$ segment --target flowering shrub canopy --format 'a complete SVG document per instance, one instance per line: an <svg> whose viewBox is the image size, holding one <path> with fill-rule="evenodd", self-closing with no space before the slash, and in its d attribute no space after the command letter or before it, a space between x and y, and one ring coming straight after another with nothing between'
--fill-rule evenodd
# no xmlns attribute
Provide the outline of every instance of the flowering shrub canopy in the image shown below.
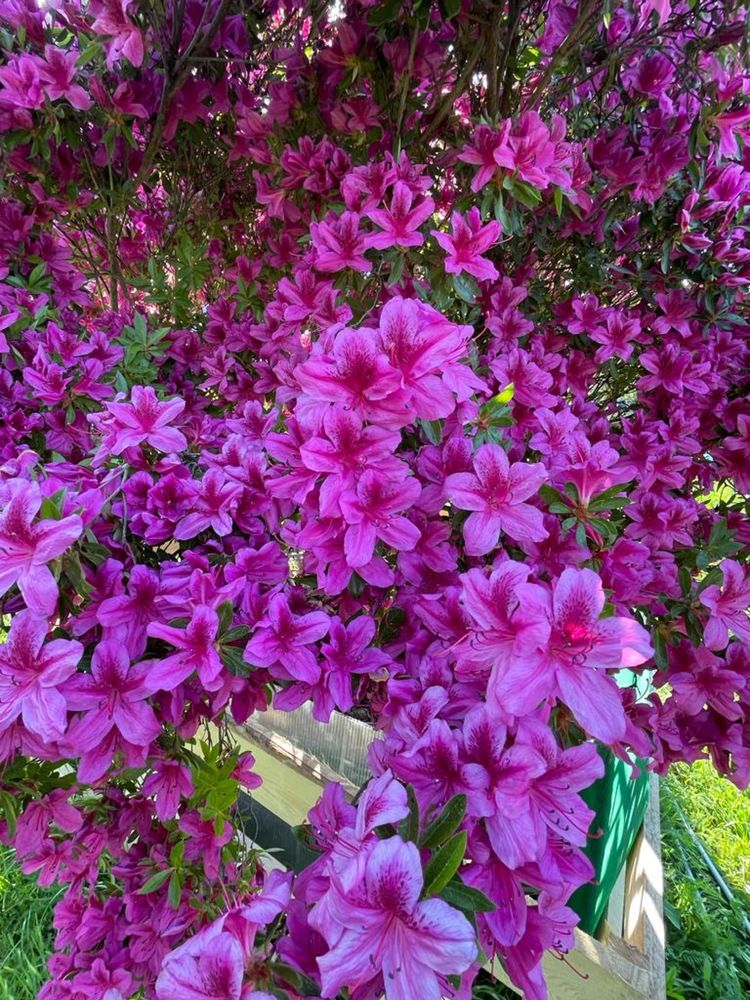
<svg viewBox="0 0 750 1000"><path fill-rule="evenodd" d="M540 956L572 947L571 892L593 878L584 848L593 815L579 795L604 769L596 744L649 758L655 771L707 755L740 787L750 783L749 358L750 83L744 6L732 0L345 1L291 0L2 0L0 87L0 589L5 639L0 651L0 831L41 883L67 886L55 912L56 947L43 1000L256 1000L317 995L409 1000L466 994L483 962L495 955L528 998L546 997ZM238 793L260 782L229 730L272 702L285 711L309 702L320 722L358 707L384 736L370 748L371 779L354 804L333 784L310 814L305 836L318 858L299 875L264 871L263 858L235 836Z"/></svg>

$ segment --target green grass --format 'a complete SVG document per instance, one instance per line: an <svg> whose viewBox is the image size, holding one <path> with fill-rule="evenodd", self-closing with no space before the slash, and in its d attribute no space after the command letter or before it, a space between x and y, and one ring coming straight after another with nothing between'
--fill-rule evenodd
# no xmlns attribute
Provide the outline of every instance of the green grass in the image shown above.
<svg viewBox="0 0 750 1000"><path fill-rule="evenodd" d="M665 914L667 926L667 997L672 1000L745 1000L750 996L750 937L745 929L743 917L750 914L750 856L750 797L719 776L706 761L690 766L675 767L662 785L662 847L665 881ZM737 896L733 906L725 899L681 821L680 808Z"/></svg>
<svg viewBox="0 0 750 1000"><path fill-rule="evenodd" d="M750 794L738 790L732 783L718 775L708 761L699 761L690 766L678 765L673 768L667 781L667 790L673 794L689 818L693 827L733 889L746 894L746 902L750 908Z"/></svg>
<svg viewBox="0 0 750 1000"><path fill-rule="evenodd" d="M23 875L18 868L13 851L0 846L0 1000L32 1000L47 979L46 962L52 948L53 933L51 925L53 905L62 893L61 889L46 890L37 886L36 881Z"/></svg>

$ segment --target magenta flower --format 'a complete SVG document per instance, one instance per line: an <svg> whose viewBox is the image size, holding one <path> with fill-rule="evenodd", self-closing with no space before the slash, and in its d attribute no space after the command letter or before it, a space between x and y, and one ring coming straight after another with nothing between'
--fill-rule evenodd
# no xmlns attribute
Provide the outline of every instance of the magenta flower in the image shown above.
<svg viewBox="0 0 750 1000"><path fill-rule="evenodd" d="M241 485L226 478L224 472L219 469L209 469L201 480L197 495L193 499L191 512L179 520L173 534L174 538L181 540L191 539L203 531L210 529L217 535L222 537L230 533L233 525L232 516L238 505L242 491Z"/></svg>
<svg viewBox="0 0 750 1000"><path fill-rule="evenodd" d="M136 746L148 746L162 730L153 709L147 700L154 690L150 680L148 663L132 664L124 647L115 640L104 640L97 645L92 658L90 675L78 675L66 685L66 697L72 710L84 710L84 714L70 725L67 740L76 755L98 750L114 728L127 741Z"/></svg>
<svg viewBox="0 0 750 1000"><path fill-rule="evenodd" d="M392 366L369 330L344 328L336 336L330 354L314 351L310 359L297 367L294 373L302 388L312 400L339 403L355 409L360 416L383 425L400 427L410 422L413 412L408 405L408 395L403 389L400 373Z"/></svg>
<svg viewBox="0 0 750 1000"><path fill-rule="evenodd" d="M467 341L472 332L471 327L452 324L430 306L410 299L394 297L385 304L381 312L379 326L383 346L390 362L402 375L402 385L410 395L410 402L418 418L428 420L448 417L456 409L456 399L462 401L469 398L481 385L467 366L459 363L468 352Z"/></svg>
<svg viewBox="0 0 750 1000"><path fill-rule="evenodd" d="M215 819L202 819L198 811L193 810L183 815L179 821L179 829L188 834L184 856L189 860L200 861L209 880L218 879L222 849L233 837L233 826L227 820L217 828Z"/></svg>
<svg viewBox="0 0 750 1000"><path fill-rule="evenodd" d="M729 641L729 630L733 632L741 642L750 645L750 577L747 577L743 568L736 560L726 559L722 562L723 582L721 586L714 584L707 587L700 594L700 603L709 610L709 619L704 632L704 640L709 649L718 650L724 649Z"/></svg>
<svg viewBox="0 0 750 1000"><path fill-rule="evenodd" d="M193 610L191 619L185 629L153 622L147 627L148 635L166 642L177 648L178 652L152 664L149 674L149 683L153 691L159 690L172 691L195 671L207 690L217 690L221 685L220 675L222 670L222 663L215 644L219 627L218 615L214 609L206 605L200 605Z"/></svg>
<svg viewBox="0 0 750 1000"><path fill-rule="evenodd" d="M20 715L26 728L45 740L56 739L62 736L67 723L66 687L59 689L75 672L84 648L79 642L57 639L45 644L47 621L28 610L15 615L6 642L0 645L0 733L12 725Z"/></svg>
<svg viewBox="0 0 750 1000"><path fill-rule="evenodd" d="M648 632L634 619L615 616L600 618L606 601L601 580L593 570L568 568L561 574L554 587L551 603L547 608L552 630L547 645L535 655L518 659L504 668L494 669L489 686L489 698L497 706L518 716L528 713L557 687L561 699L573 712L579 724L593 736L607 743L613 743L625 737L626 720L619 691L614 681L604 674L602 670L637 666L647 661L653 654Z"/></svg>
<svg viewBox="0 0 750 1000"><path fill-rule="evenodd" d="M458 509L472 511L462 528L468 555L483 555L491 551L497 544L501 530L517 541L522 540L540 541L547 537L542 512L526 502L546 479L546 470L542 464L515 463L511 465L503 448L493 443L486 443L477 450L473 459L474 473L454 473L446 478L445 487L448 498Z"/></svg>
<svg viewBox="0 0 750 1000"><path fill-rule="evenodd" d="M153 387L133 386L130 403L118 402L106 403L107 409L114 419L107 427L107 445L112 454L118 455L128 448L145 443L159 451L167 453L184 451L188 443L180 431L168 425L181 413L185 406L184 400L177 398L163 402L159 401Z"/></svg>
<svg viewBox="0 0 750 1000"><path fill-rule="evenodd" d="M295 707L304 701L312 700L314 718L322 722L328 722L334 709L344 712L350 711L354 704L352 685L353 676L368 673L375 674L391 661L391 657L383 651L370 645L375 635L375 621L367 615L361 615L345 625L336 616L330 620L329 641L321 646L323 657L321 676L314 685L302 684L293 685L276 696L274 707L284 710Z"/></svg>
<svg viewBox="0 0 750 1000"><path fill-rule="evenodd" d="M672 342L661 345L656 349L643 352L638 359L641 366L647 370L650 374L639 379L638 388L642 390L662 390L668 393L681 396L686 392L701 394L709 392L709 387L703 376L709 375L709 366L706 362L696 363L690 351L681 348L678 344Z"/></svg>
<svg viewBox="0 0 750 1000"><path fill-rule="evenodd" d="M306 468L326 475L320 490L320 512L323 517L340 516L340 498L343 490L354 488L356 475L368 467L375 467L383 474L396 476L405 472L405 465L393 455L402 440L399 432L372 425L366 426L357 414L337 404L327 409L324 415L322 430L325 436L313 436L300 447L300 456Z"/></svg>
<svg viewBox="0 0 750 1000"><path fill-rule="evenodd" d="M448 274L459 274L464 271L479 280L497 280L499 274L494 264L482 255L496 242L502 230L500 223L493 220L483 226L479 210L475 205L462 217L460 213L454 212L451 217L452 233L448 234L435 230L431 232L447 255L444 266Z"/></svg>
<svg viewBox="0 0 750 1000"><path fill-rule="evenodd" d="M135 5L132 0L91 0L90 9L95 18L91 27L96 34L109 36L110 40L107 45L107 64L111 70L116 62L122 55L135 67L141 66L144 56L143 36L129 16Z"/></svg>
<svg viewBox="0 0 750 1000"><path fill-rule="evenodd" d="M462 161L479 167L471 182L471 190L476 193L492 180L498 168L495 152L504 146L510 129L511 122L507 120L501 124L500 130L495 131L485 125L480 125L475 129L472 144L467 146L458 154L458 158Z"/></svg>
<svg viewBox="0 0 750 1000"><path fill-rule="evenodd" d="M361 475L355 490L346 491L341 497L340 504L344 519L348 526L345 537L345 553L348 564L353 568L364 566L372 560L378 538L387 545L400 551L413 549L420 537L419 529L400 513L413 505L420 495L421 487L415 478L409 477L400 482L386 479L375 470L369 469Z"/></svg>
<svg viewBox="0 0 750 1000"><path fill-rule="evenodd" d="M327 941L330 950L319 959L323 997L333 997L346 987L352 991L370 984L381 975L387 1000L439 1000L444 992L438 977L463 973L476 958L477 952L474 930L464 916L439 899L419 900L424 881L417 846L393 837L377 843L361 859L357 882L346 890L336 876L331 877L331 887L325 898L326 906L313 908L311 922Z"/></svg>
<svg viewBox="0 0 750 1000"><path fill-rule="evenodd" d="M163 822L174 818L177 814L181 799L190 797L194 790L190 770L183 764L176 760L160 760L155 762L153 773L147 777L143 784L141 791L144 796L155 795L155 810L157 818Z"/></svg>
<svg viewBox="0 0 750 1000"><path fill-rule="evenodd" d="M736 700L735 695L746 687L746 678L735 671L727 669L725 661L716 656L707 649L699 646L686 657L689 670L669 673L669 683L673 689L675 703L680 710L690 715L697 715L707 705L730 721L741 720L744 716L743 706Z"/></svg>
<svg viewBox="0 0 750 1000"><path fill-rule="evenodd" d="M550 628L546 613L547 602L545 590L527 582L530 571L524 564L510 560L498 567L489 577L481 569L473 569L462 576L462 603L478 629L458 648L461 661L489 666L495 663L508 663L519 657L527 656L543 646L549 638Z"/></svg>
<svg viewBox="0 0 750 1000"><path fill-rule="evenodd" d="M411 188L404 181L397 181L393 188L389 209L372 209L365 214L383 231L370 235L366 239L368 248L385 249L394 246L405 248L423 245L424 238L419 228L433 213L435 206L434 201L428 197L415 207L412 206L414 196Z"/></svg>
<svg viewBox="0 0 750 1000"><path fill-rule="evenodd" d="M72 515L58 520L48 519L31 524L43 503L38 483L13 478L0 488L0 502L4 503L0 517L0 595L6 593L13 584L17 584L28 607L41 615L50 615L54 611L58 594L57 584L47 564L67 550L80 535L84 527L80 516Z"/></svg>
<svg viewBox="0 0 750 1000"><path fill-rule="evenodd" d="M234 935L223 930L224 917L202 930L166 956L156 982L156 1000L240 1000L243 983L245 958L241 944Z"/></svg>
<svg viewBox="0 0 750 1000"><path fill-rule="evenodd" d="M283 594L276 594L271 600L265 617L261 621L245 648L244 659L251 664L272 669L280 667L288 677L308 683L314 683L321 673L317 658L310 646L327 634L329 627L329 618L323 611L313 611L298 616L291 610L287 596Z"/></svg>
<svg viewBox="0 0 750 1000"><path fill-rule="evenodd" d="M355 212L346 211L331 221L324 221L311 224L310 229L312 244L315 249L315 267L322 272L337 272L347 268L362 272L371 271L372 265L363 255L367 248L367 238L359 229L360 216Z"/></svg>
<svg viewBox="0 0 750 1000"><path fill-rule="evenodd" d="M30 802L17 821L17 844L24 854L35 853L40 850L52 824L66 833L75 833L83 825L83 816L80 810L70 804L69 799L74 790L60 788L54 790L37 801Z"/></svg>
<svg viewBox="0 0 750 1000"><path fill-rule="evenodd" d="M513 125L506 141L494 151L495 164L511 171L522 180L542 190L554 183L567 188L570 182L569 170L571 162L565 143L561 141L565 132L564 120L555 115L552 131L543 121L536 111L525 111Z"/></svg>
<svg viewBox="0 0 750 1000"><path fill-rule="evenodd" d="M77 72L77 63L78 53L74 50L66 51L51 45L45 45L44 56L44 62L40 65L39 74L47 97L51 100L65 99L76 109L86 111L91 107L91 99L83 88L73 82Z"/></svg>
<svg viewBox="0 0 750 1000"><path fill-rule="evenodd" d="M105 638L109 637L107 631L113 629L121 636L132 659L138 659L147 647L147 625L160 617L157 603L161 588L159 575L148 567L136 564L131 568L127 594L117 594L102 600L96 611L96 620L105 627ZM119 582L119 571L117 577Z"/></svg>

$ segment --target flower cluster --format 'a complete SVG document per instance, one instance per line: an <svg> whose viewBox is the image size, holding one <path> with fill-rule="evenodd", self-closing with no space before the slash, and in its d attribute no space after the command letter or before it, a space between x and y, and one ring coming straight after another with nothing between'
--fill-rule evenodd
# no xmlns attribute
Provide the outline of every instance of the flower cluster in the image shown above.
<svg viewBox="0 0 750 1000"><path fill-rule="evenodd" d="M578 918L568 901L595 874L586 852L594 815L580 794L603 774L603 749L657 771L706 756L738 786L750 785L750 381L750 249L750 93L742 43L747 12L743 2L578 4L551 0L489 13L463 2L281 1L0 3L0 612L0 840L14 846L24 871L66 888L54 911L55 949L40 1000L264 1000L315 996L464 997L486 959L496 958L529 1000L544 1000L543 951L568 952ZM354 710L379 732L367 755L371 776L353 803L339 784L328 785L300 831L316 859L297 875L281 872L241 833L240 796L262 780L232 735L253 713L308 704L319 723Z"/></svg>

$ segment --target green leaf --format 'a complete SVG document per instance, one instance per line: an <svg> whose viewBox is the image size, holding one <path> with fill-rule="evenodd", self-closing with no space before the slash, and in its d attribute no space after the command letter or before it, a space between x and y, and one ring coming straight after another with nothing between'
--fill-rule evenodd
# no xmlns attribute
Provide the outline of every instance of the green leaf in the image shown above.
<svg viewBox="0 0 750 1000"><path fill-rule="evenodd" d="M179 840L172 848L170 852L170 863L173 867L177 867L181 865L184 859L185 840Z"/></svg>
<svg viewBox="0 0 750 1000"><path fill-rule="evenodd" d="M461 0L439 0L439 7L441 12L446 20L449 20L461 12Z"/></svg>
<svg viewBox="0 0 750 1000"><path fill-rule="evenodd" d="M668 661L667 642L663 634L658 629L653 632L654 660L659 671L665 671L668 667Z"/></svg>
<svg viewBox="0 0 750 1000"><path fill-rule="evenodd" d="M678 577L682 594L685 598L691 593L692 587L692 576L688 567L684 566L681 566L678 571Z"/></svg>
<svg viewBox="0 0 750 1000"><path fill-rule="evenodd" d="M670 239L665 239L662 246L661 265L661 271L665 276L669 270L669 265L672 247Z"/></svg>
<svg viewBox="0 0 750 1000"><path fill-rule="evenodd" d="M451 798L441 813L426 829L420 841L420 846L426 848L433 849L438 847L445 842L458 827L463 819L465 814L467 802L466 796L461 793Z"/></svg>
<svg viewBox="0 0 750 1000"><path fill-rule="evenodd" d="M100 41L96 40L97 41L91 41L81 52L76 62L77 67L82 67L94 57L101 49L102 45Z"/></svg>
<svg viewBox="0 0 750 1000"><path fill-rule="evenodd" d="M244 659L243 650L237 647L231 646L222 646L221 651L221 659L233 676L242 677L249 677L254 667Z"/></svg>
<svg viewBox="0 0 750 1000"><path fill-rule="evenodd" d="M455 877L444 888L441 893L441 897L451 905L467 912L493 912L496 908L495 904L482 892L474 887L470 886Z"/></svg>
<svg viewBox="0 0 750 1000"><path fill-rule="evenodd" d="M546 483L539 487L538 494L543 501L548 504L557 504L563 506L564 510L569 511L570 505L565 496L553 487Z"/></svg>
<svg viewBox="0 0 750 1000"><path fill-rule="evenodd" d="M174 872L169 883L167 896L169 905L173 909L178 909L181 901L182 893L182 875L178 872Z"/></svg>
<svg viewBox="0 0 750 1000"><path fill-rule="evenodd" d="M234 607L232 602L228 600L222 603L217 609L219 620L219 629L218 633L220 637L226 632L231 624L234 612Z"/></svg>
<svg viewBox="0 0 750 1000"><path fill-rule="evenodd" d="M527 182L514 178L510 182L510 190L513 197L527 207L531 208L535 208L542 202L542 194L537 188Z"/></svg>
<svg viewBox="0 0 750 1000"><path fill-rule="evenodd" d="M167 880L172 875L172 868L168 868L162 870L151 876L141 888L137 890L137 893L143 895L151 894L160 888Z"/></svg>
<svg viewBox="0 0 750 1000"><path fill-rule="evenodd" d="M559 217L562 213L563 201L563 193L561 188L555 186L553 195L556 212Z"/></svg>
<svg viewBox="0 0 750 1000"><path fill-rule="evenodd" d="M419 422L423 433L429 442L434 445L438 445L442 442L443 430L442 421L438 419L429 421L425 420L420 420Z"/></svg>
<svg viewBox="0 0 750 1000"><path fill-rule="evenodd" d="M399 282L403 275L405 260L405 255L402 253L398 253L392 265L388 279L387 284L389 287Z"/></svg>
<svg viewBox="0 0 750 1000"><path fill-rule="evenodd" d="M461 831L449 839L433 856L425 868L424 877L424 896L439 895L458 870L465 856L467 841L467 831Z"/></svg>
<svg viewBox="0 0 750 1000"><path fill-rule="evenodd" d="M515 392L515 386L513 382L511 382L499 393L493 397L490 403L494 404L496 403L505 405L513 400Z"/></svg>
<svg viewBox="0 0 750 1000"><path fill-rule="evenodd" d="M457 295L465 302L470 305L475 303L479 290L477 283L471 276L462 273L457 275L452 275L452 285Z"/></svg>
<svg viewBox="0 0 750 1000"><path fill-rule="evenodd" d="M401 0L387 0L387 2L378 4L371 12L368 17L368 23L374 27L378 27L396 20L399 16L402 5Z"/></svg>
<svg viewBox="0 0 750 1000"><path fill-rule="evenodd" d="M399 825L399 831L404 840L410 841L416 843L418 839L419 831L419 808L414 789L410 784L406 784L406 788L409 811L408 815Z"/></svg>

